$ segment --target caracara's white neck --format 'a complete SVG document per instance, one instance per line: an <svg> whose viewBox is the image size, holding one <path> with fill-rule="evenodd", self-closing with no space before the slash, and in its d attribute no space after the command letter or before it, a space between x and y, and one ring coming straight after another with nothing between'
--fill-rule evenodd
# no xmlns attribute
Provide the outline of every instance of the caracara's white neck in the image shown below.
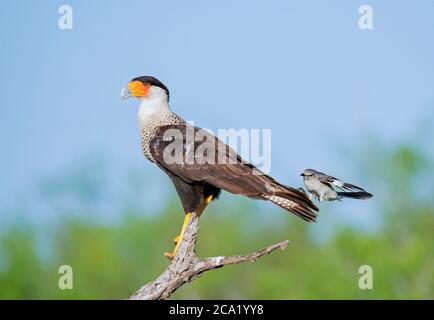
<svg viewBox="0 0 434 320"><path fill-rule="evenodd" d="M168 102L168 98L166 92L162 89L158 87L151 87L149 94L145 97L139 97L140 103L138 110L138 117L139 121L145 121L155 116L169 112L170 112L170 108Z"/></svg>

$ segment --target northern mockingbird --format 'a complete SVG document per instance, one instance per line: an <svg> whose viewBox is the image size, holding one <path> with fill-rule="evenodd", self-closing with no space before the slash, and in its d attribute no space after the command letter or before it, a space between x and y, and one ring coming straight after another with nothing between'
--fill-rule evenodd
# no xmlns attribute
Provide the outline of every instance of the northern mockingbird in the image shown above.
<svg viewBox="0 0 434 320"><path fill-rule="evenodd" d="M336 178L312 169L305 169L301 175L303 176L304 184L310 194L314 196L319 202L326 201L341 200L342 198L365 199L371 198L373 195L367 192L363 189L350 183L347 183ZM336 186L340 191L335 191Z"/></svg>

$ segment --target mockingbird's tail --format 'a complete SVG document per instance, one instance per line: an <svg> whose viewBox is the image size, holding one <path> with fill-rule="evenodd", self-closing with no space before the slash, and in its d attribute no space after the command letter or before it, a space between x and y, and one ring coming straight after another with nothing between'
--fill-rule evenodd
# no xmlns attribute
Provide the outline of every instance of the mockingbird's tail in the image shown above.
<svg viewBox="0 0 434 320"><path fill-rule="evenodd" d="M373 195L365 191L360 191L358 192L337 192L338 195L342 198L363 199L368 199L372 197Z"/></svg>

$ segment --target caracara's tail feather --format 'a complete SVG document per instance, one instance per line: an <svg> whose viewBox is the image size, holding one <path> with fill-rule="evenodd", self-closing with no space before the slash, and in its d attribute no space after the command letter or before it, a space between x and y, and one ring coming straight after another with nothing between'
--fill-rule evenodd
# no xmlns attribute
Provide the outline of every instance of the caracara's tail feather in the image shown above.
<svg viewBox="0 0 434 320"><path fill-rule="evenodd" d="M315 211L319 210L304 193L292 188L286 187L281 191L277 192L273 194L263 194L262 198L270 201L274 203L284 209L298 216L306 221L316 221L318 216Z"/></svg>

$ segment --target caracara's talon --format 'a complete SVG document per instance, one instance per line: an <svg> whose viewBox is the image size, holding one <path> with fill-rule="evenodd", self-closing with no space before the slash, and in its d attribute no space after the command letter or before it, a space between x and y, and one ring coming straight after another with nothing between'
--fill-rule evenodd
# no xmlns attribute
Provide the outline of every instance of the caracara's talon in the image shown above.
<svg viewBox="0 0 434 320"><path fill-rule="evenodd" d="M164 253L164 256L168 258L169 260L173 260L173 259L178 251L180 244L181 243L188 223L191 217L191 215L190 213L186 213L181 231L181 233L174 239L175 245L175 247L172 253Z"/></svg>
<svg viewBox="0 0 434 320"><path fill-rule="evenodd" d="M169 260L173 260L174 257L177 251L179 240L180 242L180 235L179 235L174 238L174 240L175 248L173 252L172 253L166 252L165 251L164 256L168 258Z"/></svg>
<svg viewBox="0 0 434 320"><path fill-rule="evenodd" d="M166 252L165 251L164 256L170 260L174 260L173 259L175 255L174 253L170 253Z"/></svg>

